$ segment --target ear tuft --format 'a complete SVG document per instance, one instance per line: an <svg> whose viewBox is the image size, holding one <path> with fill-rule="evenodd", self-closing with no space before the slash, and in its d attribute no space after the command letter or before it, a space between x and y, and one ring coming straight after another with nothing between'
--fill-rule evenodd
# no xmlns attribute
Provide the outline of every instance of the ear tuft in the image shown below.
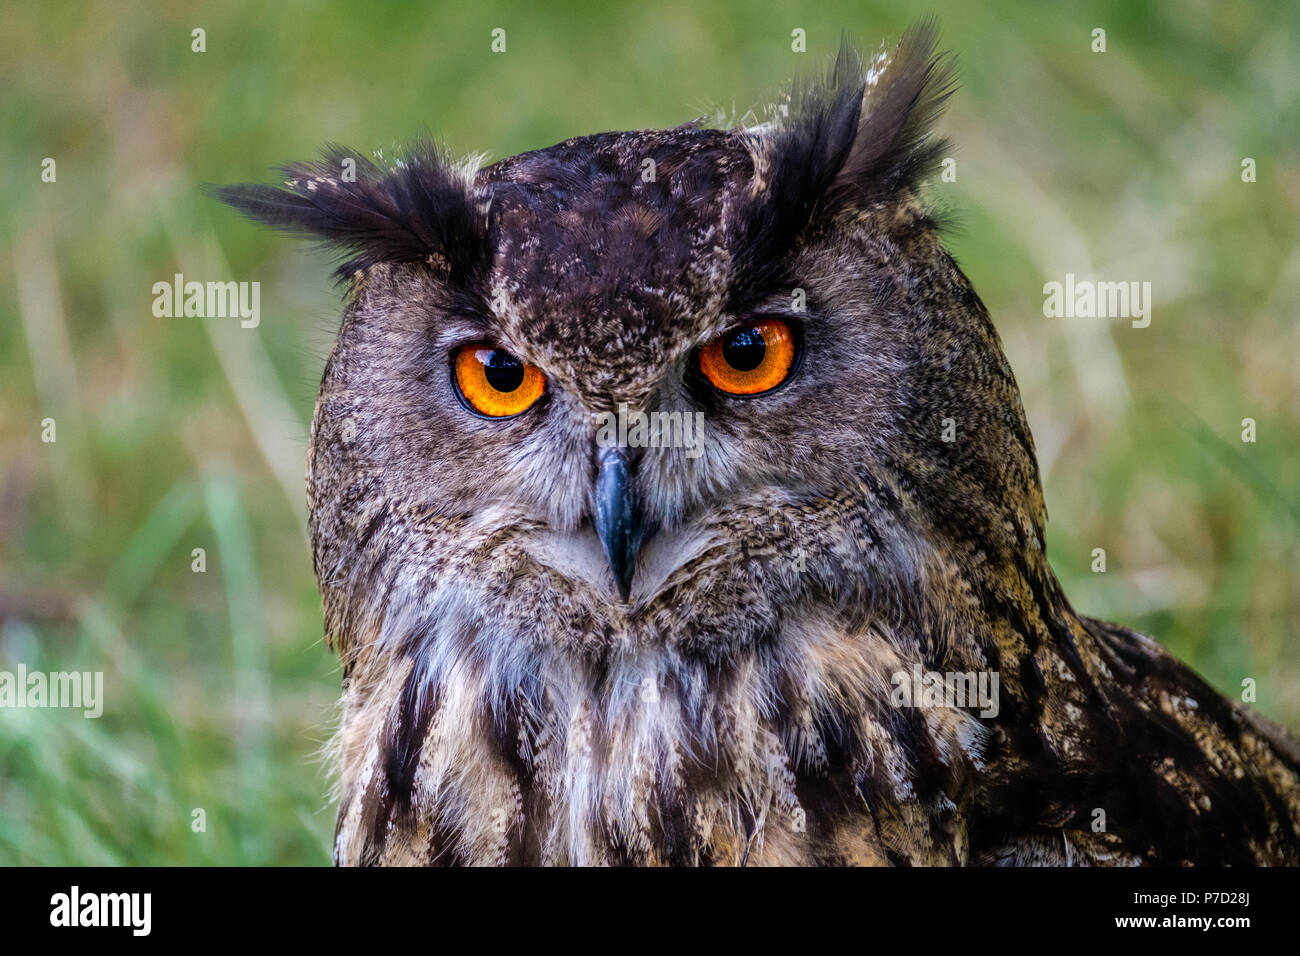
<svg viewBox="0 0 1300 956"><path fill-rule="evenodd" d="M951 55L935 53L939 31L934 19L923 20L907 30L893 54L873 62L862 82L862 105L860 119L849 154L831 184L824 201L830 206L842 202L871 203L889 199L911 188L930 174L949 145L946 140L933 138L932 129L955 87L955 62Z"/></svg>
<svg viewBox="0 0 1300 956"><path fill-rule="evenodd" d="M954 87L954 63L949 55L936 55L937 27L933 20L924 20L908 29L892 54L882 53L865 69L861 55L844 40L833 66L823 81L809 85L796 80L789 95L788 115L759 130L767 193L774 207L768 214L799 232L806 226L815 211L823 215L846 207L863 208L898 198L930 173L948 144L932 137L932 127Z"/></svg>
<svg viewBox="0 0 1300 956"><path fill-rule="evenodd" d="M421 139L391 168L382 168L359 154L336 145L326 146L321 160L281 167L287 180L283 186L249 184L209 187L209 194L242 212L249 219L294 235L317 239L336 248L347 257L336 273L342 280L379 262L442 260L457 281L484 266L488 255L486 207L474 194L470 175L447 162L430 142Z"/></svg>

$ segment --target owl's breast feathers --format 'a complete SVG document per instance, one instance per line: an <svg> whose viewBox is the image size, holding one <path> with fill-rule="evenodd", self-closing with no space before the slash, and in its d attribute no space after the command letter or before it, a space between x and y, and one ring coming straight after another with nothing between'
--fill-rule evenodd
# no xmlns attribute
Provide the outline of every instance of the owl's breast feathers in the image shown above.
<svg viewBox="0 0 1300 956"><path fill-rule="evenodd" d="M505 634L509 618L487 631L473 608L443 596L437 621L399 614L418 634L404 644L352 633L339 750L342 770L335 860L342 864L685 864L689 865L1294 864L1300 861L1300 755L1284 733L1218 694L1144 635L1073 614L1044 563L1026 559L1018 569L947 565L931 568L929 600L860 595L847 603L807 594L741 645L611 639L586 644L521 642ZM953 700L915 690L932 675L970 675L979 699ZM690 617L669 604L656 606L656 626L671 634ZM780 586L761 548L752 558L755 586ZM884 549L890 533L883 520L871 529ZM904 509L906 501L882 487L879 496Z"/></svg>

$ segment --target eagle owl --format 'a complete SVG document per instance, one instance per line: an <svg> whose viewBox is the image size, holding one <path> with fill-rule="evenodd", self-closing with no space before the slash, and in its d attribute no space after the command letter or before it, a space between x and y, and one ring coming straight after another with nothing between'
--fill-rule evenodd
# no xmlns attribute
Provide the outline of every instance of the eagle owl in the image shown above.
<svg viewBox="0 0 1300 956"><path fill-rule="evenodd" d="M384 166L334 147L319 161L287 167L285 184L221 187L219 197L254 219L340 248L348 304L319 390L308 459L310 525L328 642L343 664L335 861L340 864L1123 864L1300 862L1300 750L1280 729L1217 693L1148 637L1074 612L1044 557L1045 511L1034 447L1015 382L986 309L947 251L918 191L944 151L931 127L953 84L949 58L935 53L935 29L923 24L870 63L845 45L823 82L796 84L768 122L722 130L703 125L583 136L486 166L451 164L427 142ZM945 689L993 691L979 702L929 690Z"/></svg>

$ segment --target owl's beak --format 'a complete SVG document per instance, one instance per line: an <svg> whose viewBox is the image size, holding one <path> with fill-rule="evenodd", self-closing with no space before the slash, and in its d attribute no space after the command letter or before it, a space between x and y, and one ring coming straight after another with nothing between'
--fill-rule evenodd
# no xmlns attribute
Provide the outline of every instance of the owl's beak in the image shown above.
<svg viewBox="0 0 1300 956"><path fill-rule="evenodd" d="M639 511L634 500L629 463L625 450L612 447L599 450L595 490L595 529L604 549L622 600L627 601L642 537L642 528Z"/></svg>

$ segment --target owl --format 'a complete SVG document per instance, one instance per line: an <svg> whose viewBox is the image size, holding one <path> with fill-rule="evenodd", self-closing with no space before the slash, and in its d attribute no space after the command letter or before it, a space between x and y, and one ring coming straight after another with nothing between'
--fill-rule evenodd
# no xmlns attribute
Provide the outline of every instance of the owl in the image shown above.
<svg viewBox="0 0 1300 956"><path fill-rule="evenodd" d="M1044 556L1045 510L1034 446L1016 384L987 311L942 243L940 224L920 195L947 148L931 129L954 83L930 22L869 62L846 44L823 79L795 84L765 122L718 130L695 120L672 129L592 134L486 165L453 163L427 142L384 165L332 146L321 160L286 167L284 184L219 187L217 195L255 221L325 242L341 252L347 304L316 402L307 467L310 526L327 641L342 663L341 723L333 745L338 805L334 858L339 865L1075 865L1300 863L1300 748L1278 728L1215 691L1148 637L1074 612Z"/></svg>

